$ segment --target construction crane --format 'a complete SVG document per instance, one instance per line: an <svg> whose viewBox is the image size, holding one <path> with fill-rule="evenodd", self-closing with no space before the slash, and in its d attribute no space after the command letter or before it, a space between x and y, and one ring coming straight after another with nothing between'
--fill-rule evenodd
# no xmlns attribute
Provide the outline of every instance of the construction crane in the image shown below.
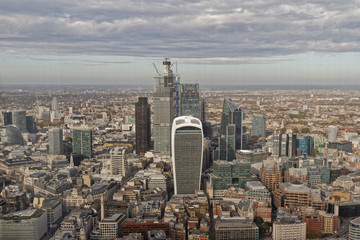
<svg viewBox="0 0 360 240"><path fill-rule="evenodd" d="M153 65L156 71L159 76L161 75L156 66L154 62Z"/></svg>

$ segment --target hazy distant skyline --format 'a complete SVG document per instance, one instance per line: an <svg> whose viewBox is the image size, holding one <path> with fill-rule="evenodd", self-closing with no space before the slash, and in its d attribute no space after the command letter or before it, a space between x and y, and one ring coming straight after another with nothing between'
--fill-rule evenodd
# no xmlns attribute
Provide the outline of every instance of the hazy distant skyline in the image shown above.
<svg viewBox="0 0 360 240"><path fill-rule="evenodd" d="M162 72L161 60L168 56L177 66L182 82L197 82L201 84L251 85L259 84L358 84L360 53L360 25L358 21L360 14L360 3L356 0L341 2L327 0L301 1L214 1L152 1L138 0L134 1L56 0L52 1L36 0L1 0L0 5L0 84L20 84L24 83L47 84L152 84L155 73L153 61Z"/></svg>

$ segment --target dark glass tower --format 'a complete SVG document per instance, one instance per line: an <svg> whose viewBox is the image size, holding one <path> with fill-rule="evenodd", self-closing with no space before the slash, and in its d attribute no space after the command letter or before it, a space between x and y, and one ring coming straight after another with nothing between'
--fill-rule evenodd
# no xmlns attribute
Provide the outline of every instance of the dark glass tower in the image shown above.
<svg viewBox="0 0 360 240"><path fill-rule="evenodd" d="M230 123L235 125L235 149L242 149L242 112L240 108L234 103L229 99L225 98L224 100L223 107L221 122L220 131L220 135L222 136L226 136L227 134L227 127ZM223 160L225 159L221 159L219 160Z"/></svg>
<svg viewBox="0 0 360 240"><path fill-rule="evenodd" d="M3 126L10 125L12 124L12 112L8 111L3 111L2 114L1 122Z"/></svg>
<svg viewBox="0 0 360 240"><path fill-rule="evenodd" d="M148 98L146 97L140 97L139 96L138 101L135 105L135 110L136 132L136 153L139 154L143 154L150 149L151 139L151 133L150 106L148 103Z"/></svg>

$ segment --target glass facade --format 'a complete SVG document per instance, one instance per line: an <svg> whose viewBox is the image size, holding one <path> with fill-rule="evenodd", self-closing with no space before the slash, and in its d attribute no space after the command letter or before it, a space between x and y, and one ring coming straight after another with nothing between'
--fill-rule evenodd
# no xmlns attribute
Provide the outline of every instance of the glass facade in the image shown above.
<svg viewBox="0 0 360 240"><path fill-rule="evenodd" d="M92 130L90 129L73 129L73 153L76 154L82 154L84 157L91 158L92 154Z"/></svg>

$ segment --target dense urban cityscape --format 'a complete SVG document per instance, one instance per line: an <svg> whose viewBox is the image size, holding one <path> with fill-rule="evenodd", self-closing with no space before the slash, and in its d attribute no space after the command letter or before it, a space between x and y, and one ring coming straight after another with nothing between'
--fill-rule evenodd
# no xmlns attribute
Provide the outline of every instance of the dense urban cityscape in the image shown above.
<svg viewBox="0 0 360 240"><path fill-rule="evenodd" d="M161 66L155 66L154 85L145 87L97 86L5 86L1 88L0 165L0 239L81 239L186 239L193 240L216 239L360 239L360 159L359 134L360 88L352 88L297 86L255 86L236 86L226 89L219 87L203 87L197 83L183 83L179 74L173 72L173 63L166 57Z"/></svg>

